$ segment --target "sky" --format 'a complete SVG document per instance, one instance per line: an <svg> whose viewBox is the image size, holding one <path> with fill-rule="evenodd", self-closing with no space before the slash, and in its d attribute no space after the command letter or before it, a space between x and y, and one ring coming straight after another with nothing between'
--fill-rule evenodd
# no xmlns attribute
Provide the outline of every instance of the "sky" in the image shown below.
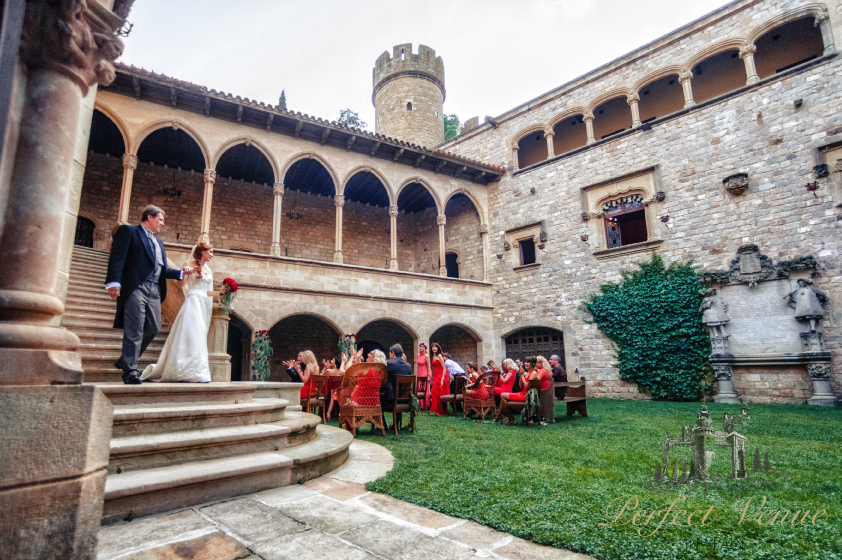
<svg viewBox="0 0 842 560"><path fill-rule="evenodd" d="M274 105L285 89L288 109L336 121L342 109L353 109L374 131L374 110L371 99L373 66L377 56L398 44L412 42L414 53L420 43L433 48L444 60L446 96L444 113L458 115L461 121L473 116L498 115L660 37L728 3L722 0L429 0L408 2L393 0L146 0L138 1L127 19L134 25L120 61L200 85Z"/></svg>

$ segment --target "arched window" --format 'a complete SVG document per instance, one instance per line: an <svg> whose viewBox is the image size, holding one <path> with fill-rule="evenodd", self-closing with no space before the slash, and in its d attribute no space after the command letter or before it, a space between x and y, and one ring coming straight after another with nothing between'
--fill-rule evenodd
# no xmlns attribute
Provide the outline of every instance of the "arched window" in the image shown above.
<svg viewBox="0 0 842 560"><path fill-rule="evenodd" d="M824 45L820 29L814 25L814 15L784 24L770 31L762 36L755 42L756 52L754 59L758 76L763 78L788 69L823 55Z"/></svg>
<svg viewBox="0 0 842 560"><path fill-rule="evenodd" d="M77 217L77 221L74 244L76 245L93 248L93 240L95 225L92 220L80 216Z"/></svg>
<svg viewBox="0 0 842 560"><path fill-rule="evenodd" d="M543 131L529 133L518 141L518 167L523 168L546 160L548 156L548 150L546 138Z"/></svg>
<svg viewBox="0 0 842 560"><path fill-rule="evenodd" d="M458 255L454 252L447 252L445 255L445 264L447 273L447 277L455 278L459 278L459 272Z"/></svg>
<svg viewBox="0 0 842 560"><path fill-rule="evenodd" d="M603 205L606 233L607 245L609 249L646 241L648 236L647 231L645 213L642 194L636 194L609 201Z"/></svg>

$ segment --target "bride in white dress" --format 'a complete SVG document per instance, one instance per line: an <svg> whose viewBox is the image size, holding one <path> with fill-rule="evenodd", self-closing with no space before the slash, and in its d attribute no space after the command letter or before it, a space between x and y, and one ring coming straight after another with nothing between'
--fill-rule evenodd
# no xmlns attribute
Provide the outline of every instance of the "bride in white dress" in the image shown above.
<svg viewBox="0 0 842 560"><path fill-rule="evenodd" d="M158 363L147 367L139 378L143 381L168 382L211 382L211 377L208 362L207 335L210 323L213 297L217 292L213 291L213 276L208 263L213 257L213 247L206 243L199 243L192 251L192 259L189 265L197 270L183 280L186 298L174 322L161 353Z"/></svg>

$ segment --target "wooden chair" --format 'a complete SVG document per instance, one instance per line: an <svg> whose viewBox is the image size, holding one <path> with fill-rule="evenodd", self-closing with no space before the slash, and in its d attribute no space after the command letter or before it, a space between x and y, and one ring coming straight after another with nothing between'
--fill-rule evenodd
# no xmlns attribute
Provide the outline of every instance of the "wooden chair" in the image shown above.
<svg viewBox="0 0 842 560"><path fill-rule="evenodd" d="M452 405L453 415L456 416L457 403L463 403L464 399L463 392L466 381L466 376L457 376L455 379L454 393L445 395L440 398L441 405L446 410L448 410L448 405Z"/></svg>
<svg viewBox="0 0 842 560"><path fill-rule="evenodd" d="M546 423L555 423L555 389L553 384L552 384L545 390L539 390L540 407L539 411L539 415Z"/></svg>
<svg viewBox="0 0 842 560"><path fill-rule="evenodd" d="M503 406L501 403L501 410L498 414L500 417L505 411L508 415L509 424L514 422L514 417L513 413L523 411L526 406L526 402L514 402L508 401L505 410L502 410ZM533 379L528 381L528 392L534 390L539 393L541 381L538 379ZM532 414L539 412L537 411L530 411L531 413L527 414L527 427L530 427L531 419ZM540 409L540 403L539 405L539 411Z"/></svg>
<svg viewBox="0 0 842 560"><path fill-rule="evenodd" d="M385 437L385 428L383 422L383 413L380 401L380 388L387 382L388 372L386 364L372 363L358 363L347 369L342 381L339 396L340 411L339 426L346 425L355 437L357 428L368 422L372 424L372 429L379 428ZM369 370L375 370L376 375L369 376Z"/></svg>
<svg viewBox="0 0 842 560"><path fill-rule="evenodd" d="M492 374L480 379L473 387L466 385L464 392L464 408L463 417L466 418L469 412L474 411L484 422L486 414L493 414L496 409L496 402L494 396L494 387L496 384L496 377Z"/></svg>
<svg viewBox="0 0 842 560"><path fill-rule="evenodd" d="M331 376L319 374L317 375L311 375L308 384L310 388L309 394L309 398L300 399L300 403L303 411L310 413L315 409L320 408L323 421L328 402L328 398L324 395L327 384Z"/></svg>
<svg viewBox="0 0 842 560"><path fill-rule="evenodd" d="M423 404L426 400L426 396L429 385L429 380L431 379L431 375L429 373L428 376L422 377L417 377L416 398L417 398L422 409L425 408Z"/></svg>
<svg viewBox="0 0 842 560"><path fill-rule="evenodd" d="M416 388L417 378L413 375L396 375L395 399L394 404L391 410L387 410L384 412L391 412L393 417L393 423L395 435L398 435L398 430L402 425L402 414L405 413L411 413L411 395ZM413 435L415 432L415 414L410 414L410 424Z"/></svg>
<svg viewBox="0 0 842 560"><path fill-rule="evenodd" d="M564 401L567 407L567 415L571 416L578 411L582 417L587 417L587 406L586 383L585 379L582 375L579 381L567 382L558 382L554 383L554 387L567 387Z"/></svg>

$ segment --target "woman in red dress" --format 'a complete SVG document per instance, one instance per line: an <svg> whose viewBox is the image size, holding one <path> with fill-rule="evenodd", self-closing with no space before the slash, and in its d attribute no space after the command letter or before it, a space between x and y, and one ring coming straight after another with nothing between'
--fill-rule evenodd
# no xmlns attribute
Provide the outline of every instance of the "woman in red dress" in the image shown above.
<svg viewBox="0 0 842 560"><path fill-rule="evenodd" d="M295 361L291 360L283 363L285 367L292 368L298 373L303 384L300 394L300 399L305 400L313 395L313 388L310 382L310 375L318 375L320 371L314 353L308 349L299 353Z"/></svg>
<svg viewBox="0 0 842 560"><path fill-rule="evenodd" d="M433 343L431 347L433 378L431 393L431 412L440 415L447 415L446 411L442 406L440 402L441 396L450 394L449 376L445 366L445 359L441 348L438 343Z"/></svg>
<svg viewBox="0 0 842 560"><path fill-rule="evenodd" d="M502 369L504 373L501 374L494 389L495 396L499 405L500 398L503 393L511 393L517 373L516 372L516 366L514 361L510 359L505 359L502 365Z"/></svg>
<svg viewBox="0 0 842 560"><path fill-rule="evenodd" d="M485 377L481 375L477 369L477 364L469 361L466 365L466 376L470 384L467 388L467 396L479 400L484 400L488 399L488 392L485 381Z"/></svg>
<svg viewBox="0 0 842 560"><path fill-rule="evenodd" d="M417 376L419 386L424 386L425 395L419 401L420 408L429 411L431 404L431 379L429 371L429 358L426 344L421 343L416 361L417 365Z"/></svg>
<svg viewBox="0 0 842 560"><path fill-rule="evenodd" d="M538 359L536 356L529 356L524 361L525 370L523 367L520 372L522 390L518 393L503 393L501 396L501 403L494 421L498 422L502 420L502 416L504 412L508 412L508 402L525 402L529 380L541 379L541 389L546 390L550 384L550 375L545 369L537 367ZM513 421L513 416L509 412L509 423Z"/></svg>

